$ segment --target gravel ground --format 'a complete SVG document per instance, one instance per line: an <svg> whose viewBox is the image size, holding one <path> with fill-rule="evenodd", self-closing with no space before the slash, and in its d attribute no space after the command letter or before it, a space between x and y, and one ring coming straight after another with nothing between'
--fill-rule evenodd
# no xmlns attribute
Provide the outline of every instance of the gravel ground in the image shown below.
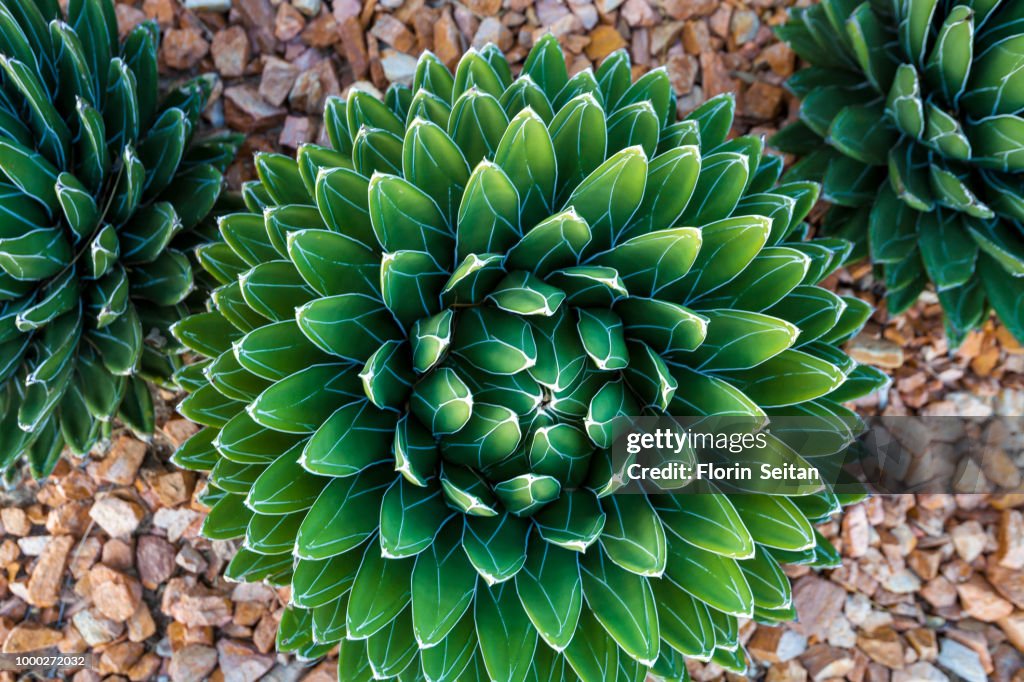
<svg viewBox="0 0 1024 682"><path fill-rule="evenodd" d="M344 93L356 82L383 90L391 80L409 80L419 51L429 48L451 66L468 47L494 41L520 65L535 36L550 29L568 50L572 72L591 67L614 49L627 47L638 72L666 63L683 113L707 96L733 91L737 98L736 132L770 133L796 112L781 84L796 66L793 54L771 36L791 2L768 0L468 0L464 3L403 0L139 0L116 5L121 32L151 18L163 27L162 70L168 81L203 71L215 79L215 97L205 115L210 128L229 127L250 136L228 179L233 186L254 175L248 157L253 150L288 150L321 137L319 113L325 96ZM101 680L333 681L333 660L310 666L273 653L273 639L284 596L269 587L229 584L220 576L234 546L198 537L204 509L194 500L203 483L193 475L174 471L166 458L194 428L170 412L176 396L160 395L161 429L148 444L121 433L85 461L66 461L46 483L25 485L0 497L0 643L7 654L50 647L97 654L99 669L62 675L78 682ZM924 495L871 499L822 529L845 555L843 568L819 574L792 569L799 623L782 628L743 626L742 636L753 659L755 676L774 681L837 680L872 682L962 679L1024 682L1024 489L1018 480L1014 491L980 495ZM1024 349L992 322L953 352L946 346L938 304L927 297L907 314L890 320L882 306L849 352L893 374L891 389L857 406L866 413L1024 415ZM855 266L830 278L836 290L876 302L879 293L868 266ZM721 679L720 668L695 664L690 671L699 680ZM12 673L0 673L0 682L17 679Z"/></svg>

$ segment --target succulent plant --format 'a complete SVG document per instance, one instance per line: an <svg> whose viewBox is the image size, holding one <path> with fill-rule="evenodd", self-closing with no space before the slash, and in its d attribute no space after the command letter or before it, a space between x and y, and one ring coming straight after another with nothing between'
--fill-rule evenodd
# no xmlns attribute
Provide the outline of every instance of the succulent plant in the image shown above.
<svg viewBox="0 0 1024 682"><path fill-rule="evenodd" d="M1024 44L1024 4L1008 0L955 3L948 0L900 0L893 2L824 1L810 7L792 10L791 19L777 31L810 66L790 77L788 87L802 99L799 121L782 130L772 141L778 148L804 156L787 177L823 179L823 196L833 203L824 228L855 241L884 272L890 311L900 312L913 303L929 281L934 284L946 316L947 332L954 343L986 319L991 307L1017 338L1024 339L1024 235Z"/></svg>
<svg viewBox="0 0 1024 682"><path fill-rule="evenodd" d="M56 0L0 0L0 210L5 218L0 226L0 471L14 471L9 467L25 454L36 477L48 474L65 445L78 454L88 451L115 416L142 432L152 431L152 403L145 379L168 378L176 366L166 355L176 350L168 327L186 313L181 304L193 289L192 267L184 250L201 238L195 229L217 200L222 184L221 170L234 155L238 141L230 136L192 141L209 93L209 83L198 79L175 89L160 102L158 90L156 24L142 24L120 44L112 0L69 0L64 18Z"/></svg>
<svg viewBox="0 0 1024 682"><path fill-rule="evenodd" d="M832 563L835 551L811 526L840 507L830 489L769 496L759 487L688 495L617 494L610 449L615 419L635 415L806 415L834 424L854 417L839 403L872 391L885 377L851 360L838 348L871 314L868 305L815 286L850 249L844 240L801 241L803 218L818 197L815 183L775 185L782 167L755 136L727 140L734 100L716 97L679 122L666 71L653 70L633 82L626 52L613 53L598 70L569 75L557 39L539 39L517 79L495 46L465 54L453 75L429 52L420 57L412 87L391 86L383 100L360 90L326 103L325 122L333 148L304 145L295 159L266 153L255 158L259 179L244 188L249 210L220 220L223 242L203 248L203 262L221 282L208 311L178 322L173 333L204 359L182 370L179 379L191 392L178 411L206 427L177 451L176 464L211 472L203 500L212 507L203 529L208 538L245 538L227 577L291 585L292 602L282 617L277 646L312 659L341 643L339 679L521 680L642 680L649 669L671 680L685 676L684 655L714 660L731 669L744 669L736 618L749 615L771 623L793 617L790 588L780 563ZM811 467L779 437L770 438L767 459Z"/></svg>

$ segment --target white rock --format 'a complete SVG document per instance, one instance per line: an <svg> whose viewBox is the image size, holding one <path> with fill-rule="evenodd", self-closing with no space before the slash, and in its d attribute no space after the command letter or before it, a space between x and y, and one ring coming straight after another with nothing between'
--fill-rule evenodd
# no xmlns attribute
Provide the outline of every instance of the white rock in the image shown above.
<svg viewBox="0 0 1024 682"><path fill-rule="evenodd" d="M844 612L849 622L859 627L870 615L873 607L870 599L862 593L855 593L848 595L844 607Z"/></svg>
<svg viewBox="0 0 1024 682"><path fill-rule="evenodd" d="M930 663L926 662L919 662L910 666L903 670L893 670L891 682L949 682L949 677Z"/></svg>
<svg viewBox="0 0 1024 682"><path fill-rule="evenodd" d="M190 10L222 13L230 10L231 6L231 0L185 0L184 7Z"/></svg>
<svg viewBox="0 0 1024 682"><path fill-rule="evenodd" d="M396 83L411 84L416 69L417 61L415 57L393 50L388 49L382 52L381 65L383 68L386 78L391 82Z"/></svg>
<svg viewBox="0 0 1024 682"><path fill-rule="evenodd" d="M891 592L898 594L905 594L917 592L921 587L921 582L917 575L905 568L894 572L883 581L883 586Z"/></svg>
<svg viewBox="0 0 1024 682"><path fill-rule="evenodd" d="M43 535L39 536L32 536L20 538L16 541L22 553L27 556L39 556L43 551L52 537L48 535Z"/></svg>
<svg viewBox="0 0 1024 682"><path fill-rule="evenodd" d="M142 511L135 505L118 497L107 496L99 499L94 503L89 513L90 517L110 536L116 538L126 538L131 536L141 523Z"/></svg>
<svg viewBox="0 0 1024 682"><path fill-rule="evenodd" d="M829 626L826 638L830 645L838 648L849 649L855 647L857 642L856 633L847 618L840 615L833 619Z"/></svg>
<svg viewBox="0 0 1024 682"><path fill-rule="evenodd" d="M85 609L75 614L72 618L72 622L89 646L97 646L114 640L123 633L124 626L100 615L92 609Z"/></svg>
<svg viewBox="0 0 1024 682"><path fill-rule="evenodd" d="M161 508L154 514L153 521L153 525L158 528L165 530L167 534L167 538L171 543L176 542L194 521L200 516L198 512L188 509L181 509Z"/></svg>
<svg viewBox="0 0 1024 682"><path fill-rule="evenodd" d="M292 0L291 4L296 9L303 14L310 17L314 17L318 15L320 11L322 3L321 0Z"/></svg>
<svg viewBox="0 0 1024 682"><path fill-rule="evenodd" d="M938 661L939 665L947 669L967 682L986 682L987 676L978 653L964 645L950 639L942 639Z"/></svg>
<svg viewBox="0 0 1024 682"><path fill-rule="evenodd" d="M984 550L988 539L984 529L978 521L972 520L956 526L950 534L955 550L962 560L968 563L973 562Z"/></svg>

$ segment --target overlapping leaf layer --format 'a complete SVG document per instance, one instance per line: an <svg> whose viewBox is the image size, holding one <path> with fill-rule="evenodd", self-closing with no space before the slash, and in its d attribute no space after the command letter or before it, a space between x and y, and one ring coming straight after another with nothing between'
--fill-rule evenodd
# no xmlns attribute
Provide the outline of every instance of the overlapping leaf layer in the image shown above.
<svg viewBox="0 0 1024 682"><path fill-rule="evenodd" d="M112 0L68 0L66 18L55 0L0 0L0 447L0 471L26 455L35 476L48 474L65 444L77 453L87 452L115 415L144 433L152 430L152 404L144 378L168 379L176 366L167 355L181 348L172 343L168 326L186 314L181 304L193 289L192 268L185 251L200 238L194 229L212 208L221 190L222 170L234 155L238 140L229 137L193 142L193 134L209 94L205 81L188 82L159 102L157 62L158 34L155 23L142 24L120 44Z"/></svg>
<svg viewBox="0 0 1024 682"><path fill-rule="evenodd" d="M1024 339L1024 34L1024 3L1008 0L955 3L951 0L826 0L796 11L778 33L812 66L794 74L787 85L802 98L800 120L779 133L772 141L779 148L805 157L787 177L823 180L823 195L834 204L824 227L858 243L884 271L891 311L900 312L915 301L928 282L933 282L946 315L947 333L956 345L993 310L1017 338Z"/></svg>
<svg viewBox="0 0 1024 682"><path fill-rule="evenodd" d="M278 646L314 658L341 641L340 680L642 680L650 668L670 680L685 677L685 655L744 669L736 618L749 615L770 622L792 618L790 588L780 563L829 563L837 557L810 524L838 510L840 499L826 489L792 497L759 494L759 485L698 495L617 494L610 458L612 421L621 415L807 415L843 430L852 416L840 403L873 390L885 377L853 362L838 348L871 314L864 304L815 286L850 250L845 240L802 241L803 220L819 193L813 182L775 185L782 166L753 136L726 141L734 110L731 98L716 98L679 122L667 75L658 69L634 81L624 51L569 79L557 41L548 35L534 47L518 79L495 46L467 53L453 75L430 53L420 59L413 86L389 88L385 103L362 91L328 102L325 120L334 149L306 145L295 160L274 154L256 158L259 180L244 189L250 211L221 219L222 243L202 249L203 264L221 281L208 311L176 324L177 339L206 358L179 374L192 393L178 409L206 427L174 455L179 466L211 471L205 532L211 538L245 538L227 573L232 578L292 585L292 602L281 621ZM780 438L771 438L765 461L811 467ZM848 429L833 449L849 444Z"/></svg>

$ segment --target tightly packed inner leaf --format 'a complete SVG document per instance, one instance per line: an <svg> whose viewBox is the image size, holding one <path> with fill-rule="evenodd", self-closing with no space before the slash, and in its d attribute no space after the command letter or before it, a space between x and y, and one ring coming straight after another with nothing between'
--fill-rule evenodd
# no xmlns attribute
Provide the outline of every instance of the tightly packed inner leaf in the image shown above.
<svg viewBox="0 0 1024 682"><path fill-rule="evenodd" d="M65 17L55 2L0 0L0 257L0 470L5 470L25 453L36 477L48 474L65 444L78 454L87 452L116 415L141 432L153 430L152 403L144 379L167 380L176 366L168 355L181 348L170 339L169 326L186 314L181 304L193 290L193 270L185 251L201 238L195 229L213 206L221 190L222 172L233 156L239 140L227 136L193 143L193 135L209 94L209 84L198 79L170 92L161 102L158 96L157 50L159 38L155 23L143 23L120 44L112 0L69 0Z"/></svg>
<svg viewBox="0 0 1024 682"><path fill-rule="evenodd" d="M613 422L621 416L798 414L846 424L853 415L839 403L872 391L885 377L850 360L836 347L864 324L870 308L815 286L850 250L843 240L800 241L818 187L808 181L775 186L782 165L753 136L726 141L734 110L731 98L715 98L680 122L666 72L655 70L634 81L624 51L569 79L557 39L538 41L517 79L495 46L467 53L453 75L430 53L421 56L412 88L392 86L383 102L362 91L328 102L325 119L333 148L304 146L295 159L269 154L256 158L259 180L244 188L249 211L221 219L222 244L203 248L203 262L221 282L207 311L176 324L176 338L206 358L182 370L179 380L193 392L178 409L206 427L177 452L177 464L210 472L208 537L246 539L227 572L231 578L292 585L292 602L281 621L278 646L314 658L342 641L339 679L516 680L532 679L642 680L650 669L667 678L685 677L685 655L744 669L736 618L752 616L771 623L794 616L782 562L829 564L835 553L810 525L838 510L840 498L811 486L799 497L761 495L759 485L694 495L618 494L610 452ZM771 438L769 460L811 467L781 439Z"/></svg>
<svg viewBox="0 0 1024 682"><path fill-rule="evenodd" d="M812 65L793 76L787 84L802 100L800 120L772 139L779 148L805 157L787 177L824 180L824 196L835 204L825 222L829 231L856 241L884 271L891 311L900 312L915 301L928 282L933 282L946 315L947 331L955 344L985 320L991 307L1017 338L1024 338L1024 117L1024 4L1011 0L959 4L950 0L907 0L855 3L827 0L808 8L796 9L778 34Z"/></svg>

